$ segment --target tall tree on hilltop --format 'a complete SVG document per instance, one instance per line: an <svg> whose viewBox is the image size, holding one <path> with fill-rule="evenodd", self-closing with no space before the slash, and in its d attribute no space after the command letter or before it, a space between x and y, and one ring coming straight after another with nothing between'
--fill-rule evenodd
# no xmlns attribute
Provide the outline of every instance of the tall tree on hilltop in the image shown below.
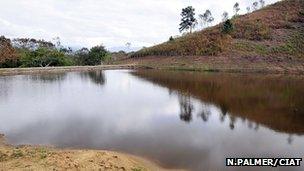
<svg viewBox="0 0 304 171"><path fill-rule="evenodd" d="M222 16L222 20L224 23L227 19L228 21L229 16L228 12L224 11L226 12L223 12Z"/></svg>
<svg viewBox="0 0 304 171"><path fill-rule="evenodd" d="M260 2L261 8L265 7L265 1L263 0L258 1Z"/></svg>
<svg viewBox="0 0 304 171"><path fill-rule="evenodd" d="M130 50L131 44L132 43L128 42L125 44L128 50Z"/></svg>
<svg viewBox="0 0 304 171"><path fill-rule="evenodd" d="M204 14L201 14L199 15L202 25L206 25L208 28L208 23L212 23L214 21L214 17L213 19L212 14L210 10L206 10Z"/></svg>
<svg viewBox="0 0 304 171"><path fill-rule="evenodd" d="M240 12L240 7L238 2L236 3L235 4L233 7L235 14L236 15L238 15L239 10Z"/></svg>
<svg viewBox="0 0 304 171"><path fill-rule="evenodd" d="M250 10L251 10L249 6L246 8L248 14L249 12L250 14Z"/></svg>
<svg viewBox="0 0 304 171"><path fill-rule="evenodd" d="M189 6L183 9L182 10L181 17L182 15L182 17L179 30L181 32L185 30L189 30L191 34L193 28L194 28L197 22L197 20L195 18L195 9L191 6Z"/></svg>
<svg viewBox="0 0 304 171"><path fill-rule="evenodd" d="M254 2L252 6L253 10L254 11L258 9L258 2Z"/></svg>

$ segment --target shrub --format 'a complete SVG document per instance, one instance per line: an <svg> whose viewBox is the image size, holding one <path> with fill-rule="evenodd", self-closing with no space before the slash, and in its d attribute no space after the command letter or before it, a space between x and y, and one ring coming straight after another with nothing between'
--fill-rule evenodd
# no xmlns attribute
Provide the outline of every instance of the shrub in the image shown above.
<svg viewBox="0 0 304 171"><path fill-rule="evenodd" d="M12 47L10 39L8 39L3 36L1 36L0 39L0 68L4 68L17 67L21 64L19 64L19 59L15 49Z"/></svg>
<svg viewBox="0 0 304 171"><path fill-rule="evenodd" d="M134 53L131 57L154 56L175 56L179 55L183 56L190 55L217 55L225 50L229 45L231 41L231 36L227 35L223 35L217 30L205 30L202 32L197 32L192 34L188 34L184 36L174 39L174 41L169 41L165 43L148 48L141 49L140 51Z"/></svg>
<svg viewBox="0 0 304 171"><path fill-rule="evenodd" d="M271 34L270 29L265 23L258 19L257 20L253 20L240 22L240 20L238 24L234 24L237 25L237 26L233 35L234 38L245 39L251 40L255 40L259 41L261 40L270 39L271 38Z"/></svg>
<svg viewBox="0 0 304 171"><path fill-rule="evenodd" d="M66 57L64 53L58 51L53 49L41 48L36 49L38 50L30 51L23 51L21 55L21 59L22 67L39 67L58 66L65 66L72 65L72 61L70 58Z"/></svg>
<svg viewBox="0 0 304 171"><path fill-rule="evenodd" d="M79 65L100 65L102 61L105 62L109 61L111 58L111 57L108 52L105 48L104 46L96 46L88 50L87 48L83 48L80 50L76 52L76 63Z"/></svg>
<svg viewBox="0 0 304 171"><path fill-rule="evenodd" d="M228 21L227 19L224 23L221 31L223 32L221 33L228 34L229 34L233 32L234 28L233 23L232 24L231 20L228 19Z"/></svg>
<svg viewBox="0 0 304 171"><path fill-rule="evenodd" d="M107 51L104 46L100 45L101 46L96 46L90 49L88 61L87 59L86 63L87 61L87 65L97 65L101 64L101 61L105 61L107 55Z"/></svg>

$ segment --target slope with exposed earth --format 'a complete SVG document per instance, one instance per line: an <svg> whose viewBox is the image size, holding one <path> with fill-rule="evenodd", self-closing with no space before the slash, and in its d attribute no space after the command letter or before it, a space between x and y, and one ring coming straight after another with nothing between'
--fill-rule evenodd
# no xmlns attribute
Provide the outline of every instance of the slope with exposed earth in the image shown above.
<svg viewBox="0 0 304 171"><path fill-rule="evenodd" d="M235 30L228 34L222 33L223 23L217 25L191 34L186 35L164 43L135 52L130 58L118 61L115 63L124 63L142 65L147 65L156 68L172 68L199 70L242 71L265 72L281 72L304 73L304 0L284 0L248 14L237 16L231 19Z"/></svg>

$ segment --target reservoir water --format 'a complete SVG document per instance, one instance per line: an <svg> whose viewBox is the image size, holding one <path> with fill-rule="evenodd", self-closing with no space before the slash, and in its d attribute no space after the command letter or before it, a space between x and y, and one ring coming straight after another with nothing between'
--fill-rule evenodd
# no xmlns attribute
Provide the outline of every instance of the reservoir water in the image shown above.
<svg viewBox="0 0 304 171"><path fill-rule="evenodd" d="M22 144L49 145L61 148L75 148L113 150L137 155L151 160L166 168L174 169L203 170L241 170L245 168L225 168L225 157L304 157L304 78L297 76L237 74L229 74L171 71L147 70L107 70L105 71L77 72L53 74L0 76L0 132L6 135L8 142L15 145ZM246 168L246 170L304 170L304 167L291 167L269 168Z"/></svg>

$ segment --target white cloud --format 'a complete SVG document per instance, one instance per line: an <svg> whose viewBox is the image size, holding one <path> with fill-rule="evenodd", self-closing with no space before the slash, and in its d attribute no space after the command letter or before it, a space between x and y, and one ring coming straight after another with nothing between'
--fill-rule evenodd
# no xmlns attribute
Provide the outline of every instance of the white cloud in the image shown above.
<svg viewBox="0 0 304 171"><path fill-rule="evenodd" d="M182 8L191 5L196 8L196 14L200 13L210 8L218 23L221 19L221 15L223 11L227 11L232 14L232 7L236 1L234 0L220 0L216 1L204 0L113 0L33 0L0 0L0 35L4 35L10 37L30 37L51 40L53 37L60 36L64 44L74 46L86 46L90 47L101 43L109 47L119 47L124 46L126 42L131 42L133 46L139 47L148 46L165 41L172 35L179 35L178 26L180 19L180 12ZM239 0L243 13L249 4L251 4L256 0ZM266 0L267 3L272 3L279 0Z"/></svg>

